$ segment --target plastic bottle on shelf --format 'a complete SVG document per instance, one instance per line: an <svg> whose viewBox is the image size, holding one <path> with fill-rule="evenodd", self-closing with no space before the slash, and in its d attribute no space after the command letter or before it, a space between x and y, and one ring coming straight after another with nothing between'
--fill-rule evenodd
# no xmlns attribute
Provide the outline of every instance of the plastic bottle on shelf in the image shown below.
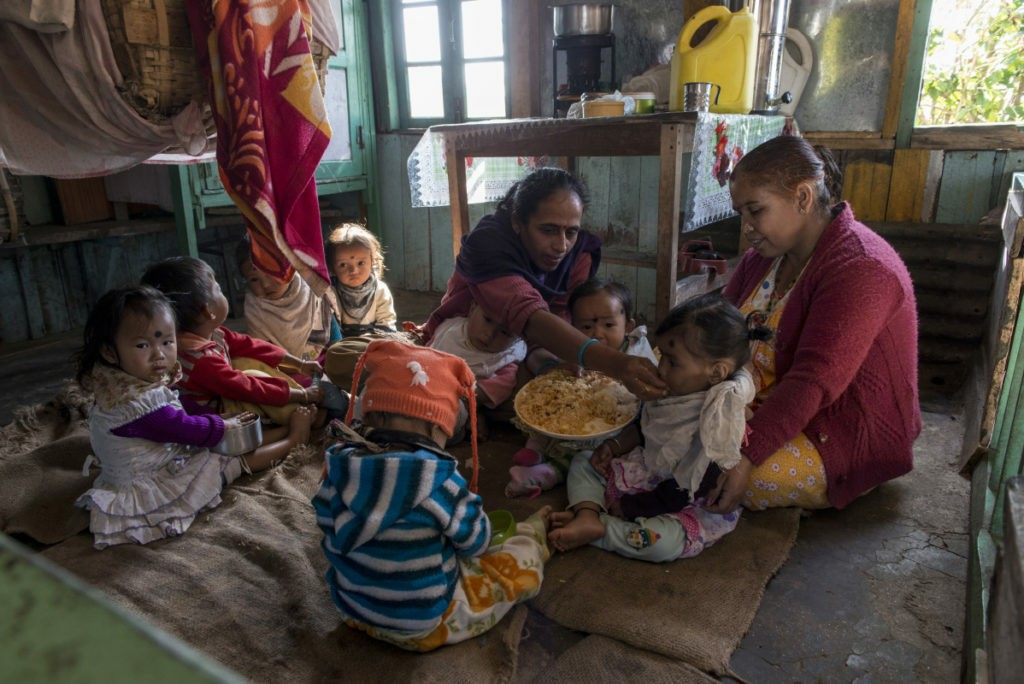
<svg viewBox="0 0 1024 684"><path fill-rule="evenodd" d="M718 100L709 107L711 112L747 114L752 110L757 51L757 19L746 6L733 13L726 6L714 5L700 10L685 23L679 35L671 63L669 110L682 111L683 84L690 82L709 82L719 85L721 89ZM696 45L690 44L698 30L713 21L714 25Z"/></svg>

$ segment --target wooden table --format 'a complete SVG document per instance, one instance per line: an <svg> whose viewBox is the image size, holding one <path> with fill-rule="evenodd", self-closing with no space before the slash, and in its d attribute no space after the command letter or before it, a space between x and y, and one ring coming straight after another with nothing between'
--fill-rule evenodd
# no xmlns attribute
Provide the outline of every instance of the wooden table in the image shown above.
<svg viewBox="0 0 1024 684"><path fill-rule="evenodd" d="M463 235L470 231L466 173L451 173L451 169L465 169L465 157L554 156L657 156L660 160L658 203L657 250L655 254L612 252L603 257L606 261L656 269L655 311L658 320L662 320L674 304L677 275L676 256L679 244L680 189L683 176L682 156L693 148L696 113L672 112L668 113L621 117L602 117L586 119L518 119L434 126L430 130L443 135L450 196L454 253L458 253Z"/></svg>

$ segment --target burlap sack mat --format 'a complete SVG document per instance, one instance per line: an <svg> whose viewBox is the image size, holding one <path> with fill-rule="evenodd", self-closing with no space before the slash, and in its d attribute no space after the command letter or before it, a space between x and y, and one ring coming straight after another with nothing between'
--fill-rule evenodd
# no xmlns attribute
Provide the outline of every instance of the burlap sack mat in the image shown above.
<svg viewBox="0 0 1024 684"><path fill-rule="evenodd" d="M484 636L425 655L406 653L341 626L322 575L326 567L310 502L321 472L322 448L298 449L283 466L255 477L243 478L225 489L221 506L201 516L183 537L142 546L121 546L95 552L89 533L73 534L88 524L84 514L70 505L96 474L83 478L79 469L89 449L83 421L85 402L67 394L22 415L33 419L0 431L0 526L7 533L23 532L44 543L71 537L44 552L45 556L110 594L115 600L255 681L301 681L344 678L360 681L512 681L525 612L519 608ZM797 510L745 513L737 530L696 558L658 565L635 562L590 547L555 556L548 564L542 591L530 606L565 627L622 641L622 648L654 652L708 671L721 673L754 616L765 584L786 559L798 529ZM532 500L503 497L512 455L524 442L518 431L499 427L481 447L480 491L488 509L507 508L521 519L545 503L565 507L565 489L561 486ZM470 472L469 447L464 444L453 448L468 479ZM595 677L604 666L595 661L585 670Z"/></svg>
<svg viewBox="0 0 1024 684"><path fill-rule="evenodd" d="M302 681L418 681L479 682L510 681L514 676L525 611L521 606L485 635L424 655L406 652L343 626L323 580L327 564L319 547L320 538L310 501L318 485L323 451L309 447L293 452L286 463L270 472L239 480L224 491L222 505L199 518L183 537L144 545L122 545L95 552L89 533L79 534L42 552L43 556L104 591L121 604L250 679L261 682Z"/></svg>
<svg viewBox="0 0 1024 684"><path fill-rule="evenodd" d="M71 381L49 402L30 407L20 407L11 423L0 430L0 531L10 534L24 534L43 544L55 543L88 528L88 512L73 506L74 501L89 488L99 469L93 467L86 477L82 475L83 464L91 451L86 420L93 397Z"/></svg>
<svg viewBox="0 0 1024 684"><path fill-rule="evenodd" d="M799 523L798 508L743 513L737 529L697 557L659 565L636 561L591 547L555 554L546 567L541 593L531 601L530 606L563 627L614 638L630 645L685 662L704 671L725 674L730 658L753 620L766 584L784 563L796 539ZM508 426L498 426L481 446L480 491L487 509L506 508L521 518L547 503L560 510L567 504L564 484L533 499L508 499L503 494L513 453L525 443L522 434ZM468 446L464 444L451 448L468 479L471 469Z"/></svg>
<svg viewBox="0 0 1024 684"><path fill-rule="evenodd" d="M630 681L648 684L708 684L718 681L686 663L626 645L619 641L598 635L591 635L560 655L552 667L533 680L534 684L593 684L597 682L619 682Z"/></svg>
<svg viewBox="0 0 1024 684"><path fill-rule="evenodd" d="M736 530L697 557L664 564L639 563L589 546L556 556L547 566L541 593L531 602L532 607L563 626L593 634L605 635L637 647L682 660L702 670L722 674L727 671L729 659L753 620L766 584L785 561L796 538L799 521L799 509L780 509L744 514Z"/></svg>

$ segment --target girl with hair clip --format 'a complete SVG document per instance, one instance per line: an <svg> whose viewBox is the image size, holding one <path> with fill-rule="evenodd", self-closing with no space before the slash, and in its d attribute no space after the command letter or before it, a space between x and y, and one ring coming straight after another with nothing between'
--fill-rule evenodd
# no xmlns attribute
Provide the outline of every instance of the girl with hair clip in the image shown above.
<svg viewBox="0 0 1024 684"><path fill-rule="evenodd" d="M741 216L741 231L751 244L723 293L745 313L757 316L776 335L754 346L752 366L757 388L749 440L736 467L727 472L710 498L713 510L724 512L741 505L757 509L779 506L842 508L878 485L912 470L912 446L922 427L918 398L917 318L914 291L906 267L890 244L856 219L848 202L834 203L842 184L838 167L829 152L795 136L779 136L746 153L732 172L730 183L733 207Z"/></svg>
<svg viewBox="0 0 1024 684"><path fill-rule="evenodd" d="M744 367L750 356L750 341L767 339L771 332L760 326L749 327L744 315L718 294L708 294L675 307L655 332L661 355L659 373L669 388L668 397L644 403L640 419L590 452L582 452L573 459L568 476L569 511L552 514L551 544L563 551L589 544L632 558L661 563L695 555L733 529L739 515L714 515L703 508L704 499L715 487L721 474L736 466L745 434L746 406L754 397L753 381Z"/></svg>

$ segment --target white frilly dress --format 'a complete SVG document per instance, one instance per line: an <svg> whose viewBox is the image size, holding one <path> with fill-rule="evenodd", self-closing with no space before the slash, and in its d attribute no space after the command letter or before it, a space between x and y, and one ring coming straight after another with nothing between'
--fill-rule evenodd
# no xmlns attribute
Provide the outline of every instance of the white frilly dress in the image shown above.
<svg viewBox="0 0 1024 684"><path fill-rule="evenodd" d="M169 404L178 409L182 408L177 392L169 388L170 378L160 383L145 383L117 369L96 367L90 379L97 398L89 417L91 445L102 470L91 487L75 504L90 511L90 527L97 550L123 543L143 544L185 533L199 512L217 506L221 501L220 493L224 484L238 477L242 468L239 459L215 453L206 448L174 443L160 443L141 438L116 436L111 432Z"/></svg>

